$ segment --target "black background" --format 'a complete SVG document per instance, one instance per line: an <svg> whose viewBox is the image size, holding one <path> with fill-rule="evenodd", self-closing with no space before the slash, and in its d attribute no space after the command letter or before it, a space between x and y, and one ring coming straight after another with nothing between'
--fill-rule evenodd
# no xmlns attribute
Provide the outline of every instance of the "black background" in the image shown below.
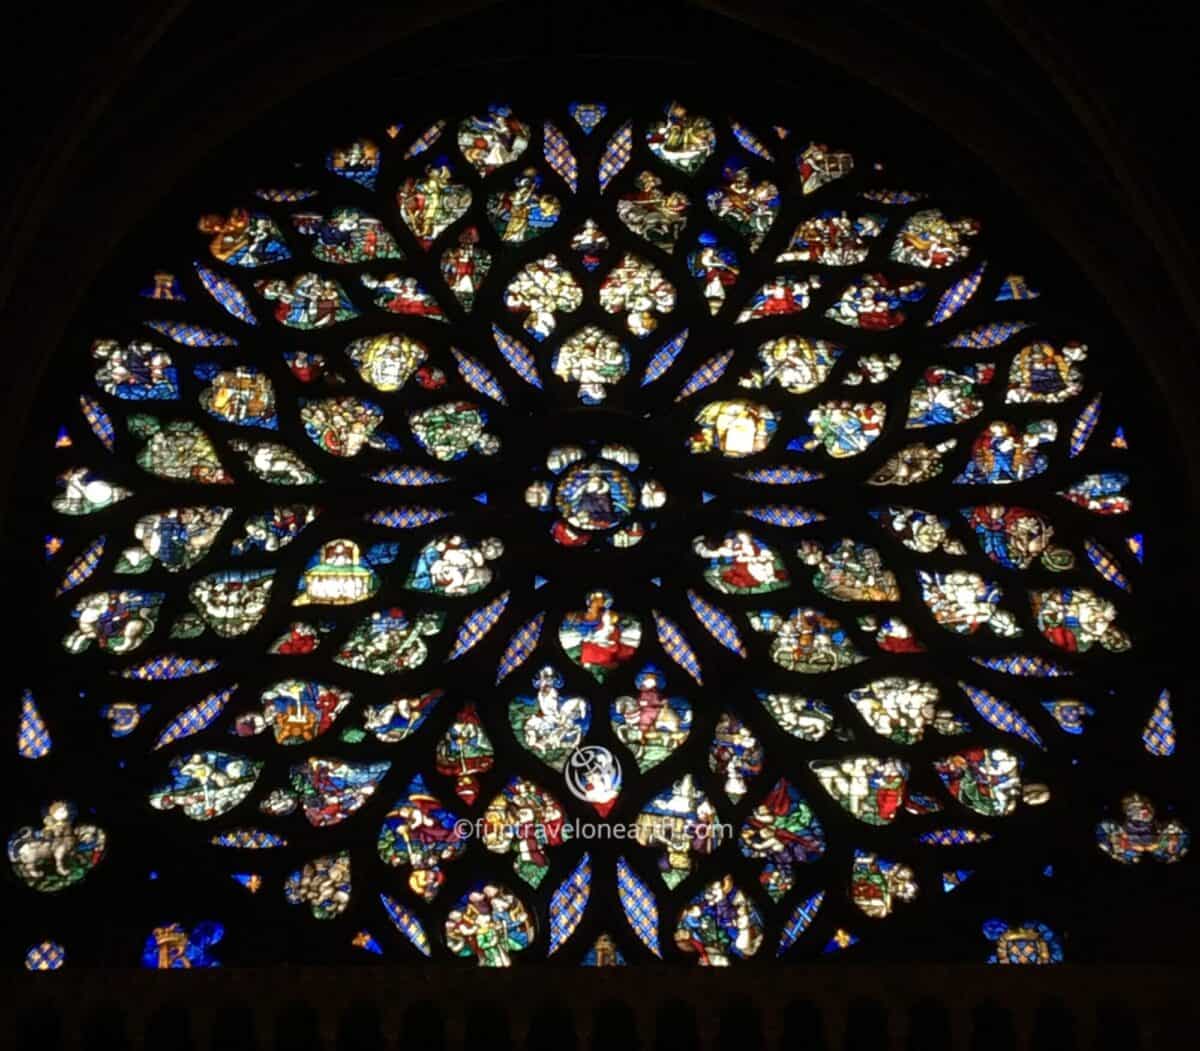
<svg viewBox="0 0 1200 1051"><path fill-rule="evenodd" d="M1093 348L1088 365L1089 390L1102 385L1106 393L1105 420L1071 474L1127 463L1135 476L1136 525L1148 535L1148 562L1135 577L1139 606L1122 613L1122 623L1135 634L1134 653L1109 658L1100 652L1079 661L1099 669L1093 683L1076 691L1101 712L1083 738L1065 738L1030 702L1058 694L1032 684L979 674L972 680L1019 704L1052 746L1038 772L1056 789L1054 806L1070 834L1046 833L1045 813L1025 811L1006 822L994 846L976 849L981 875L955 893L944 897L935 884L939 867L972 867L966 853L945 851L946 862L930 857L921 870L923 898L903 908L855 951L859 959L978 959L988 950L978 932L979 921L993 914L1014 920L1045 918L1068 936L1067 956L1073 960L1182 959L1190 923L1190 864L1169 870L1147 864L1131 871L1107 863L1091 845L1091 824L1128 786L1147 788L1156 797L1175 799L1187 819L1189 808L1178 770L1188 762L1187 587L1194 576L1184 549L1187 533L1170 508L1180 499L1181 469L1138 365L1124 356L1119 330L1074 268L1032 226L1012 196L932 129L878 93L811 62L797 70L787 48L693 11L686 19L677 8L640 7L569 28L538 8L481 13L467 30L450 27L424 36L419 58L373 63L328 83L270 116L185 184L171 188L168 202L117 248L83 315L113 318L123 338L133 333L130 322L116 321L126 304L138 311L130 291L145 283L164 251L190 246L171 261L181 271L203 242L191 232L196 212L222 208L236 201L236 191L272 177L283 182L279 158L316 157L324 145L367 132L378 137L383 123L402 118L407 126L401 144L423 127L423 119L463 105L476 108L497 94L512 100L519 115L526 105L546 101L552 87L562 104L574 97L599 97L610 103L610 118L586 143L598 151L623 108L622 98L642 117L676 94L715 116L722 111L743 116L765 136L775 119L796 129L796 135L847 146L859 156L887 159L889 177L935 191L935 202L954 212L960 205L985 221L978 257L993 259L988 288L1008 269L1026 272L1048 294L1027 309L1043 319L1047 334L1082 338ZM230 852L196 850L210 832L177 816L151 814L143 806L163 763L143 764L144 745L166 720L160 715L124 742L111 743L94 711L108 688L104 662L94 657L66 661L57 645L70 603L65 598L39 618L16 624L10 644L19 661L9 662L8 697L29 680L29 660L50 677L39 692L57 741L52 759L11 768L8 784L26 801L11 808L10 828L34 820L38 800L56 796L95 801L97 821L110 830L114 853L84 886L46 903L8 880L18 912L5 937L7 958L15 962L29 943L52 932L67 944L74 963L133 963L150 926L165 919L220 918L231 933L216 954L227 962L372 960L347 945L352 932L367 925L388 948L388 959L418 959L389 928L374 897L374 890L402 888L403 878L391 873L376 887L380 871L371 843L356 857L356 890L351 910L332 924L319 924L284 904L277 880L301 859L334 847L330 834L303 829L293 818L288 859L249 855L235 866ZM686 629L710 671L702 691L670 668L672 692L686 693L698 708L692 746L652 772L656 788L696 765L696 751L726 700L746 711L747 700L737 701L742 667L695 628L683 599L685 566L654 561L672 539L684 540L702 527L699 514L673 525L665 517L656 535L641 549L612 556L608 565L580 570L578 552L560 552L523 525L523 512L518 508L526 473L535 467L552 435L547 428L533 426L504 456L505 469L498 475L486 461L467 463L481 475L459 487L455 501L465 515L454 525L466 531L466 513L503 516L509 566L520 567L497 585L527 588L527 576L541 571L554 582L539 595L548 603L576 604L597 579L612 580L617 597L640 588L647 605L660 599L644 585L654 568L664 577L660 607ZM1188 216L1191 204L1173 185L1188 168L1170 150L1173 107L1168 100L1185 97L1178 80L1187 57L1169 61L1171 35L1143 15L1143 21L1107 27L1102 19L1072 21L1066 35L1120 87L1115 117L1136 112L1137 120L1127 123L1130 149L1150 166L1179 215ZM396 767L369 807L337 830L342 838L368 834L406 781L401 772L411 757L428 764L432 742L466 697L500 702L525 684L537 661L520 670L497 695L475 669L495 667L495 656L514 627L538 605L512 612L469 660L444 672L435 658L405 685L414 691L425 683L449 686L457 694L444 700L417 740L377 751L396 760ZM16 594L46 593L50 582L36 560L48 481L61 462L49 448L59 421L68 418L55 390L45 389L36 414L43 420L22 457L21 475L10 499L10 585ZM828 860L802 873L798 891L771 915L779 920L804 889L826 886L832 893L818 925L795 956L811 958L840 918L859 933L873 926L839 900L847 849L852 843L917 854L908 844L919 825L901 818L896 828L877 834L824 809L831 848ZM138 71L143 96L114 100L109 121L127 121L130 134L147 132L141 117L150 106L161 115L173 106L203 106L202 84L173 99L146 93L207 26L221 26L217 7L207 7L201 23L178 24ZM562 957L574 961L601 929L611 930L629 959L645 954L625 930L608 877L612 849L591 850L599 877L587 918ZM693 503L698 488L712 488L696 461L624 419L675 501ZM1160 686L1173 685L1182 740L1179 754L1167 763L1146 758L1137 736ZM13 142L35 143L50 114L72 105L66 93L72 76L19 93ZM1006 89L1045 120L1055 121L1064 105L1039 89L1040 80L995 44L999 100ZM111 11L102 26L55 26L55 61L64 71L79 72L101 50L98 44L118 22ZM301 565L320 537L342 535L336 524L354 517L355 501L367 500L357 489L338 490L335 515L324 517L277 561L282 586ZM796 752L760 712L754 726L764 741L770 765L739 808L731 808L714 782L709 791L723 817L735 823L782 770L774 762ZM734 341L754 344L772 334L765 322L741 333L718 325L711 347L691 344L684 358L646 394L668 395L696 364ZM941 653L1016 648L975 639L961 643L935 628L909 586L902 614ZM957 33L978 47L983 30L976 20L983 16L937 20L931 12L909 12L906 40L934 31L951 44ZM497 749L497 770L518 766L552 789L555 776L505 742L503 719L488 724ZM675 315L643 344L655 347L685 321L706 328L706 312L680 270L681 304ZM862 491L831 480L796 490L796 503L839 507ZM448 866L449 879L433 909L424 914L436 942L435 921L467 884L467 861ZM593 701L593 733L604 730L603 701L614 695L608 684L598 690L585 675L569 681ZM264 871L272 884L254 899L221 874L222 871ZM612 820L631 820L633 805L650 794L638 786L627 762L627 788ZM705 513L725 527L722 517L751 487L728 485ZM1103 448L1113 422L1123 421L1133 449L1114 460ZM898 432L890 429L889 438L852 463L859 477L895 448ZM699 888L695 876L671 897L662 892L665 943L677 904ZM172 695L169 711L214 688L202 682L158 689ZM1066 507L1054 509L1065 539L1095 523ZM753 888L758 867L725 848L726 868ZM512 876L507 858L486 858L489 871L532 901L533 895ZM389 188L397 181L385 167L379 196L366 206L391 219ZM74 325L63 352L78 354L92 337L93 324ZM546 897L569 870L565 849L557 858L538 895ZM879 543L892 567L911 578L912 565L898 545ZM784 213L760 257L772 258L795 218ZM487 350L487 329L453 330L456 343ZM560 226L567 231L593 210L581 199L570 201ZM831 187L812 204L821 208L847 201L851 186ZM500 53L535 54L540 63L515 60L481 67L495 47ZM252 637L259 652L285 622L276 615ZM818 694L833 700L854 681L855 672L822 686ZM534 409L531 391L522 403L516 382L506 382L516 415ZM614 221L602 223L618 256L623 241L634 240ZM854 348L873 345L859 335L831 326L828 334ZM1063 481L1062 467L1022 492L1046 493ZM420 337L439 347L451 335L450 327L424 326ZM874 34L884 31L880 10L863 5L864 27ZM446 77L445 104L432 96L426 69ZM370 198L349 184L338 183L340 201L365 204ZM253 693L254 675L275 676L263 667L238 676L245 698ZM575 409L574 393L554 383L552 393L563 410ZM487 513L477 510L469 495L484 487L494 497ZM594 64L571 57L570 50L607 52L609 59ZM973 426L964 426L952 464L962 463ZM202 322L205 305L197 292L184 316ZM460 810L444 779L429 778L445 802ZM673 435L686 421L687 406L676 410L665 425ZM258 741L280 768L296 758ZM493 296L507 278L500 263L487 282ZM633 163L607 196L622 193L639 166ZM836 518L825 529L804 532L830 539L843 533ZM80 672L93 677L86 702L77 700ZM794 679L761 666L762 685ZM1097 177L1084 161L1088 144L1080 138L1080 178ZM273 346L302 346L278 329L270 334ZM513 257L521 262L545 250L537 240ZM889 671L887 658L872 659L866 678ZM991 320L974 312L987 296L957 319L964 328L972 320ZM933 487L950 509L962 503L960 495ZM239 509L217 547L224 547L244 516ZM351 324L338 327L332 347L357 333ZM489 799L502 780L495 772L485 781L484 800ZM971 560L985 575L1001 576L974 551ZM733 150L726 141L699 183ZM410 243L403 244L416 265L433 265ZM554 426L573 429L578 412L564 412ZM570 128L561 105L545 103L565 130ZM214 327L231 327L215 306L207 306ZM871 527L857 524L844 530L870 542ZM913 314L921 320L936 300L936 289ZM944 674L949 698L961 656ZM1045 863L1054 862L1058 876L1048 882L1039 875ZM214 359L199 352L177 352L177 361ZM795 541L766 527L759 534L791 545ZM835 292L840 277L826 276L823 298ZM797 596L807 593L806 572L797 572ZM273 610L290 598L286 586L277 589ZM1007 355L981 353L970 359L1007 361ZM558 335L589 319L582 310ZM109 564L123 544L115 535L110 542ZM735 363L722 386L731 386L741 369ZM302 674L302 661L286 664L286 674ZM627 680L642 663L642 655L624 669ZM635 395L625 407L635 412L645 408ZM640 865L647 880L658 882L650 864ZM372 754L371 745L355 748L355 759ZM507 180L507 171L489 180L489 188ZM308 440L296 434L295 447L308 451ZM54 563L60 570L73 551L65 551ZM239 484L239 501L256 488ZM621 14L638 30L622 31ZM1097 526L1089 535L1118 536ZM366 316L367 296L354 289ZM117 771L117 757L128 758L128 768ZM823 392L835 385L849 355ZM475 323L482 326L486 309L481 304ZM230 653L253 644L225 644ZM263 499L278 498L281 491L261 492ZM447 141L431 152L453 152ZM344 747L312 750L350 754ZM62 393L73 399L78 382ZM648 860L638 847L626 853ZM1151 43L1136 47L1139 32ZM149 882L145 873L155 870L160 878ZM703 54L699 69L688 58ZM1070 766L1071 754L1079 754L1079 766Z"/></svg>

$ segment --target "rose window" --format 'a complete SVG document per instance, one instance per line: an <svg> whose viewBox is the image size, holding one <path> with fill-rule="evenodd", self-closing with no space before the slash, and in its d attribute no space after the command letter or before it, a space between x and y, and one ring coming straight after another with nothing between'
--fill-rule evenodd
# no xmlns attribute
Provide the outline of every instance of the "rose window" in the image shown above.
<svg viewBox="0 0 1200 1051"><path fill-rule="evenodd" d="M1086 841L1096 863L1172 863L1188 849L1187 830L1163 800L1115 794L1102 814L1069 808L1071 756L1087 754L1090 721L1105 718L1108 669L1139 658L1135 597L1144 548L1119 392L1100 390L1112 347L1084 341L1067 298L999 236L984 201L965 206L867 150L809 138L800 115L769 114L751 125L715 106L664 101L635 111L593 103L484 104L339 139L324 154L197 205L185 227L159 230L140 285L63 355L71 390L45 509L47 621L62 644L57 693L35 683L22 704L22 755L53 768L61 720L91 718L119 764L121 791L97 801L80 780L50 778L11 831L8 854L27 901L88 885L97 866L118 866L125 837L152 836L164 849L154 884L190 886L185 908L156 903L125 958L173 968L241 959L255 940L238 894L285 908L304 960L358 954L502 965L560 956L584 964L793 958L904 939L955 900L967 958L1020 964L1062 958L1065 931L1037 888L1050 859L1027 854L1028 833ZM1146 750L1175 748L1169 696L1147 713ZM959 886L998 886L1030 869L1005 913Z"/></svg>

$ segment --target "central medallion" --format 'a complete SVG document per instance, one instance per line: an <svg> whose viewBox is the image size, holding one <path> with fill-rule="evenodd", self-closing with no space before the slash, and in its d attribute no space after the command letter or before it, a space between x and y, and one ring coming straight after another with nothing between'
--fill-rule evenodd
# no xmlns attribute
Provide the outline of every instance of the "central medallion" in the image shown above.
<svg viewBox="0 0 1200 1051"><path fill-rule="evenodd" d="M587 460L570 468L555 485L554 503L566 523L578 530L596 532L612 529L628 521L637 501L637 495L633 481L623 468L607 460Z"/></svg>
<svg viewBox="0 0 1200 1051"><path fill-rule="evenodd" d="M552 477L535 481L526 490L526 504L541 511L557 511L559 516L551 526L551 534L556 542L565 547L586 547L599 540L617 548L632 547L641 541L649 525L636 516L638 511L653 512L665 505L667 491L655 480L634 478L640 463L638 454L627 446L612 444L589 448L573 444L553 447L545 460Z"/></svg>

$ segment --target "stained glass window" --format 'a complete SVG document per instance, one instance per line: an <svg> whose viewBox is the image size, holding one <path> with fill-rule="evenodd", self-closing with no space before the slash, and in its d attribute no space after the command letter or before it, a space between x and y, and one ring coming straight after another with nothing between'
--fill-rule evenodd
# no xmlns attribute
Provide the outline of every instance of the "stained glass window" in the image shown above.
<svg viewBox="0 0 1200 1051"><path fill-rule="evenodd" d="M120 876L137 931L108 961L178 969L265 958L621 965L656 959L712 965L902 945L946 910L968 960L1049 964L1069 953L1046 877L1046 844L1084 842L1075 867L1182 858L1190 836L1169 801L1113 787L1102 813L1075 813L1070 782L1100 723L1125 703L1109 687L1139 655L1144 532L1132 423L1111 430L1121 391L1105 389L1121 341L1074 316L1069 292L1038 276L1039 257L959 187L916 185L868 147L798 132L797 117L664 99L654 106L497 98L347 136L236 191L195 200L185 225L159 231L124 299L85 319L87 337L64 351L54 383L66 391L34 544L57 660L18 700L17 755L40 772L16 809L7 849L26 909L100 881L122 852L154 863ZM1170 763L1178 739L1165 684L1145 684L1127 746ZM48 911L23 943L27 967L49 970L88 955L87 917L56 928Z"/></svg>

